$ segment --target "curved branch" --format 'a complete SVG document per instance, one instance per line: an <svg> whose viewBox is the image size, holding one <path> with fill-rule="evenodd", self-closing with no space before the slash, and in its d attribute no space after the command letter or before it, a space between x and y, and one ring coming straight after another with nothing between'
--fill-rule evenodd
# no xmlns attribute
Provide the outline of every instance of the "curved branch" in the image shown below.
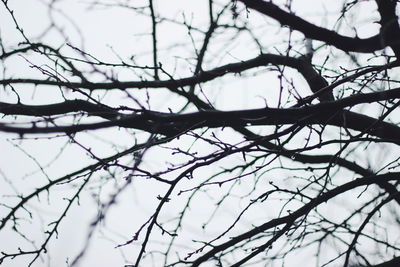
<svg viewBox="0 0 400 267"><path fill-rule="evenodd" d="M252 59L235 63L228 64L206 71L202 71L190 77L179 79L162 80L160 81L156 80L146 81L148 80L138 81L123 81L101 82L66 82L57 80L25 79L8 79L0 80L0 85L15 84L51 85L71 87L77 87L92 90L110 89L147 88L174 88L194 85L200 83L207 82L230 73L234 74L242 72L253 68L265 66L269 64L280 65L285 65L301 71L305 66L306 61L298 58L272 54L262 54Z"/></svg>
<svg viewBox="0 0 400 267"><path fill-rule="evenodd" d="M190 77L179 79L140 81L123 81L101 82L91 82L84 80L81 82L68 82L57 80L25 79L8 79L0 80L0 85L17 84L47 85L50 86L63 86L69 88L78 88L87 89L92 91L97 90L129 89L134 88L140 89L143 88L168 88L176 93L188 98L193 98L190 94L179 90L172 90L180 87L191 86L201 83L207 82L226 75L231 74L240 73L244 71L259 67L264 67L269 64L276 65L283 65L295 69L301 74L308 84L312 92L322 101L329 101L333 100L332 90L339 85L355 78L373 71L380 71L400 66L400 62L392 62L386 65L372 67L349 76L330 85L327 82L313 67L313 65L302 57L298 58L272 54L262 54L249 60L228 64L206 71L202 71Z"/></svg>
<svg viewBox="0 0 400 267"><path fill-rule="evenodd" d="M397 194L389 196L380 203L374 207L372 211L369 212L364 220L361 224L358 229L355 233L352 240L351 244L350 244L346 253L344 267L348 267L349 265L350 255L353 250L355 250L355 246L357 242L357 241L361 234L363 229L365 228L375 214L380 211L381 208L388 203L398 195L398 192Z"/></svg>
<svg viewBox="0 0 400 267"><path fill-rule="evenodd" d="M315 25L297 16L292 13L286 12L270 1L267 2L262 0L238 0L244 3L247 7L255 10L263 14L276 20L283 25L289 26L292 29L299 31L304 34L306 38L312 39L324 42L327 44L332 45L346 52L357 52L370 53L385 48L385 45L381 41L380 34L364 39L343 36L333 31Z"/></svg>
<svg viewBox="0 0 400 267"><path fill-rule="evenodd" d="M250 238L269 229L276 227L282 224L292 224L299 218L306 215L314 208L338 195L358 187L377 183L381 183L393 180L400 180L400 173L386 173L388 174L370 176L357 179L337 187L315 198L294 212L284 217L273 219L257 227L255 227L251 230L235 237L228 241L220 245L214 247L209 251L194 261L192 265L193 267L198 266L212 257L217 253L233 246L238 243Z"/></svg>
<svg viewBox="0 0 400 267"><path fill-rule="evenodd" d="M197 84L207 82L227 74L233 74L242 72L253 68L264 67L269 64L276 65L284 65L299 71L307 82L310 87L311 91L315 93L329 84L326 81L313 67L311 63L301 58L297 58L280 55L270 54L262 54L252 59L235 63L228 64L206 71L201 71L190 77L179 79L143 81L118 81L93 83L88 81L78 82L66 82L58 80L23 79L8 79L0 80L0 85L15 84L24 84L61 86L94 90L128 89L129 88L176 88L188 86L193 86ZM329 100L334 100L331 96L331 92L327 92L322 96Z"/></svg>
<svg viewBox="0 0 400 267"><path fill-rule="evenodd" d="M51 51L53 56L55 56L63 62L69 67L72 74L80 78L81 80L86 82L88 80L84 77L83 73L78 70L71 61L70 61L64 56L60 53L59 49L56 49L48 45L40 43L30 43L25 45L25 47L12 50L13 51L5 52L0 55L0 60L11 56L19 53L23 53L31 51L39 52L41 54L45 54L45 52L40 51L39 48L42 48L44 51L47 50Z"/></svg>

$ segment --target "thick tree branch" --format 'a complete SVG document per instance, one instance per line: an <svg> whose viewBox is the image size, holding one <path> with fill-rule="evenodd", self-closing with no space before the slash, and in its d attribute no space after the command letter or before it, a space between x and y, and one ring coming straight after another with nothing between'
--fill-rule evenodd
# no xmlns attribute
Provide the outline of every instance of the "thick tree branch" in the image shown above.
<svg viewBox="0 0 400 267"><path fill-rule="evenodd" d="M396 12L397 0L376 0L381 18L380 21L381 27L380 31L381 39L381 43L386 46L390 46L394 52L398 60L400 59L400 27L398 22L398 18Z"/></svg>
<svg viewBox="0 0 400 267"><path fill-rule="evenodd" d="M370 266L373 267L395 267L400 266L400 257L396 257L392 259L393 260L387 261L376 265Z"/></svg>
<svg viewBox="0 0 400 267"><path fill-rule="evenodd" d="M307 38L324 42L327 44L332 45L346 52L357 52L370 53L385 48L385 45L381 41L380 35L378 34L369 38L363 39L343 36L333 31L320 27L308 22L292 13L286 12L270 1L258 0L238 0L244 3L247 7L255 10L276 20L283 25L289 26L292 29L302 32L305 36Z"/></svg>
<svg viewBox="0 0 400 267"><path fill-rule="evenodd" d="M142 111L132 115L118 114L106 107L99 106L79 100L65 102L60 104L48 105L38 107L4 103L0 103L0 112L7 115L31 115L35 116L41 115L60 114L80 110L94 114L110 120L105 122L67 126L47 127L35 127L29 128L8 126L0 123L0 131L17 133L22 134L62 132L73 133L81 131L116 126L139 129L154 133L160 133L168 135L174 135L182 133L189 129L195 129L205 127L229 127L256 125L277 125L298 123L300 120L302 124L318 124L338 126L362 132L385 139L391 139L395 143L400 143L400 127L368 116L349 111L342 111L344 108L358 104L391 99L400 97L400 88L387 91L353 96L333 102L322 103L317 105L298 108L279 109L273 108L267 108L233 111L220 111L208 110L185 114L175 114L147 111Z"/></svg>
<svg viewBox="0 0 400 267"><path fill-rule="evenodd" d="M67 113L84 111L89 113L89 115L94 115L109 119L112 119L119 115L117 111L111 108L104 105L96 104L87 101L81 100L70 100L60 103L45 105L34 105L12 104L8 103L0 102L0 113L7 115L15 115L38 116L38 117L45 116L50 116L54 115L67 114Z"/></svg>

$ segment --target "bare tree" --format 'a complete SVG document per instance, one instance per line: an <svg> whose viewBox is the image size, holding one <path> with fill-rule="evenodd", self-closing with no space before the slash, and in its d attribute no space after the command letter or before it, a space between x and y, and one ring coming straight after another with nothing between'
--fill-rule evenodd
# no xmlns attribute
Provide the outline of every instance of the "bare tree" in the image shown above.
<svg viewBox="0 0 400 267"><path fill-rule="evenodd" d="M80 235L80 241L70 244L63 257L66 266L83 266L94 257L103 260L116 251L121 254L121 262L113 262L113 266L285 266L297 266L303 261L310 266L400 266L400 195L398 190L400 158L399 84L400 33L395 0L356 1L283 1L247 0L171 1L13 1L1 0L1 54L0 103L2 142L0 169L1 179L0 263L6 265L55 266L57 246L70 236ZM97 246L103 239L110 243L103 255ZM86 228L86 234L76 234L81 226Z"/></svg>

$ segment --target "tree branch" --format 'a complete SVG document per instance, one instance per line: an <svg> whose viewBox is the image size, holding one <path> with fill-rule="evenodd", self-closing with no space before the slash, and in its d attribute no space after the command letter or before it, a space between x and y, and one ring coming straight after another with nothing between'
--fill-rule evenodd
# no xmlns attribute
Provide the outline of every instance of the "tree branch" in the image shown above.
<svg viewBox="0 0 400 267"><path fill-rule="evenodd" d="M242 234L237 236L226 242L220 245L215 246L209 251L197 259L192 263L192 267L198 266L202 263L213 257L215 254L233 246L238 243L250 238L258 234L283 224L291 224L301 217L309 213L312 209L336 196L353 189L362 186L394 180L400 180L400 173L386 173L388 174L377 175L359 178L357 179L337 187L320 195L289 215L271 220Z"/></svg>
<svg viewBox="0 0 400 267"><path fill-rule="evenodd" d="M276 20L283 25L289 26L292 29L299 31L304 34L306 38L321 41L347 52L355 52L370 53L385 48L385 45L381 41L380 35L378 34L369 38L363 39L343 36L335 32L315 25L297 16L292 13L286 12L270 1L267 2L262 0L238 0L244 3L247 7L255 10L263 14Z"/></svg>

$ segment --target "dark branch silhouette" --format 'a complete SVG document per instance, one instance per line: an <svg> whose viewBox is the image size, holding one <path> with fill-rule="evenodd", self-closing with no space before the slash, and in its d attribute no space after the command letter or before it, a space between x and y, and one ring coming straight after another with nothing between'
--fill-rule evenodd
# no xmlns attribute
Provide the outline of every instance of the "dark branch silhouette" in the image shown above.
<svg viewBox="0 0 400 267"><path fill-rule="evenodd" d="M9 266L61 266L98 266L112 262L114 266L295 266L392 267L400 264L399 227L400 139L399 102L400 28L396 12L398 1L391 0L296 3L289 1L244 0L198 1L186 5L153 0L143 3L124 1L88 1L78 8L62 6L62 1L40 2L37 13L32 11L33 24L20 4L2 0L1 9L7 34L0 33L1 88L0 93L0 125L2 157L0 167L0 232L13 240L0 243L0 265ZM310 4L321 10L310 15ZM70 241L78 233L80 242ZM329 12L324 11L322 4L329 6Z"/></svg>

